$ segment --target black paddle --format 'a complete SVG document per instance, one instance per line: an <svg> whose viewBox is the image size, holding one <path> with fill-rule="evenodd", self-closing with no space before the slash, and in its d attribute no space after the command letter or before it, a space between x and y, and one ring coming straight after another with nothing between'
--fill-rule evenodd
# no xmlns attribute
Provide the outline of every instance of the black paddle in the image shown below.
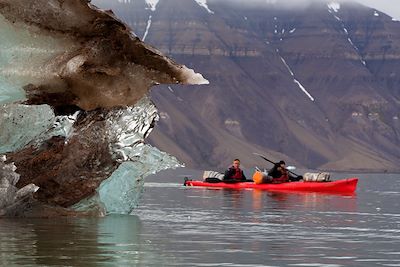
<svg viewBox="0 0 400 267"><path fill-rule="evenodd" d="M257 155L259 156L265 160L275 165L276 163L270 160L263 155L258 153L254 153L252 154ZM292 174L297 176L297 177L301 176L289 170L287 170L288 172Z"/></svg>

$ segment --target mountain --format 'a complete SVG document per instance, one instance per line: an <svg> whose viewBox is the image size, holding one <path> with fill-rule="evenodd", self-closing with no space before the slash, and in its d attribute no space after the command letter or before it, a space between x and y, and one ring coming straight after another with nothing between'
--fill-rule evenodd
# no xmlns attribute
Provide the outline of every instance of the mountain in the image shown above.
<svg viewBox="0 0 400 267"><path fill-rule="evenodd" d="M379 11L354 2L329 2L317 1L291 8L279 1L271 1L255 6L216 0L124 0L114 1L98 0L93 3L102 8L111 8L115 14L129 25L137 36L178 61L202 73L211 83L206 86L159 86L152 89L151 97L160 111L161 120L149 138L152 144L176 156L188 166L196 168L225 168L233 158L239 157L245 167L262 166L266 164L251 153L256 152L264 153L274 160L284 159L301 167L332 170L399 171L400 153L400 71L400 22Z"/></svg>

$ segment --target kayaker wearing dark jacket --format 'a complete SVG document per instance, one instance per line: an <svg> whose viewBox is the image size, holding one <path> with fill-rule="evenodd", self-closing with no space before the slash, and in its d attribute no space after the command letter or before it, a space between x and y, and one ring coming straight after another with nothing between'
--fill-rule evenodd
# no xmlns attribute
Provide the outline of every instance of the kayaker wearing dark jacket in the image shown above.
<svg viewBox="0 0 400 267"><path fill-rule="evenodd" d="M289 171L285 168L285 163L282 159L280 162L274 164L274 167L268 172L268 176L265 182L263 183L282 183L292 181L299 181L304 178L301 176L295 176L291 175Z"/></svg>
<svg viewBox="0 0 400 267"><path fill-rule="evenodd" d="M233 162L233 165L227 170L225 172L223 180L225 182L233 182L246 181L246 178L244 174L243 170L240 169L240 161L239 159L235 159Z"/></svg>
<svg viewBox="0 0 400 267"><path fill-rule="evenodd" d="M288 182L289 180L289 174L285 167L285 163L282 159L280 162L274 164L274 167L268 172L268 176L272 177L272 183L281 183Z"/></svg>

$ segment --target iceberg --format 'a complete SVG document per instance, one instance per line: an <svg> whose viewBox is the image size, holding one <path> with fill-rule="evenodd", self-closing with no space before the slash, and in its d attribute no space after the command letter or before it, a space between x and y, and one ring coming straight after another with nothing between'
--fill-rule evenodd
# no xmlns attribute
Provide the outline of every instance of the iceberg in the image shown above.
<svg viewBox="0 0 400 267"><path fill-rule="evenodd" d="M20 177L18 173L15 172L16 168L13 163L7 164L5 163L6 159L6 156L1 156L0 159L0 216L8 214L12 212L16 207L20 207L29 202L32 195L40 188L33 184L29 184L20 189L17 188L16 185Z"/></svg>
<svg viewBox="0 0 400 267"><path fill-rule="evenodd" d="M20 104L8 104L6 105L0 106L0 127L1 131L0 136L0 154L17 150L22 148L46 131L52 126L55 116L53 111L49 105L38 105L32 106Z"/></svg>
<svg viewBox="0 0 400 267"><path fill-rule="evenodd" d="M185 66L177 64L157 50L142 42L131 34L132 30L122 22L115 18L112 12L99 10L85 0L70 0L66 1L50 0L0 0L0 33L2 37L0 45L1 92L3 104L15 100L25 100L30 104L48 104L54 107L57 112L64 112L66 107L75 106L85 110L93 110L97 108L111 108L117 106L133 105L147 93L151 86L163 83L201 84L208 82L201 75L190 71Z"/></svg>
<svg viewBox="0 0 400 267"><path fill-rule="evenodd" d="M95 209L101 214L130 214L135 207L139 204L140 197L143 192L144 178L159 171L184 166L168 154L148 145L143 145L134 150L142 155L135 161L129 161L123 162L113 174L107 179L102 182L96 192L92 197L83 200L72 207L78 211L86 211L90 209Z"/></svg>
<svg viewBox="0 0 400 267"><path fill-rule="evenodd" d="M145 139L150 133L155 123L159 118L156 108L147 96L145 97L133 107L128 107L124 109L119 109L112 112L106 118L107 123L108 135L110 142L110 149L115 159L121 163L117 169L112 173L110 177L101 182L94 195L81 201L72 207L78 211L84 211L91 208L97 210L102 214L112 213L123 214L129 214L138 204L139 199L142 192L145 177L165 169L181 167L183 166L177 159L145 143Z"/></svg>
<svg viewBox="0 0 400 267"><path fill-rule="evenodd" d="M158 120L158 110L146 95L152 86L160 84L208 84L203 76L165 56L156 49L140 41L129 27L115 17L111 11L100 10L86 0L0 0L0 112L0 154L4 154L0 163L1 171L0 209L2 215L13 214L35 216L31 211L24 211L29 205L22 203L20 199L29 199L34 202L35 211L51 210L51 214L77 212L87 214L130 213L137 204L141 194L145 177L163 169L182 166L176 158L146 144L145 140ZM15 212L6 212L6 207L12 207Z"/></svg>

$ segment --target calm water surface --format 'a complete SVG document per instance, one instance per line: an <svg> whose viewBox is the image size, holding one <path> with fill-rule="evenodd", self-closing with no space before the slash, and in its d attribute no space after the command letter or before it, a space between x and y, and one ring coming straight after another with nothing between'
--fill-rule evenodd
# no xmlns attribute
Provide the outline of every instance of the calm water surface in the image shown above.
<svg viewBox="0 0 400 267"><path fill-rule="evenodd" d="M253 190L234 191L230 190L186 188L182 186L182 175L191 171L181 170L176 173L164 173L162 178L152 177L147 181L142 203L131 216L108 216L104 218L76 219L0 219L0 266L229 266L400 266L400 175L378 174L361 175L357 193L350 196L316 194L276 193ZM337 173L336 178L349 176Z"/></svg>

